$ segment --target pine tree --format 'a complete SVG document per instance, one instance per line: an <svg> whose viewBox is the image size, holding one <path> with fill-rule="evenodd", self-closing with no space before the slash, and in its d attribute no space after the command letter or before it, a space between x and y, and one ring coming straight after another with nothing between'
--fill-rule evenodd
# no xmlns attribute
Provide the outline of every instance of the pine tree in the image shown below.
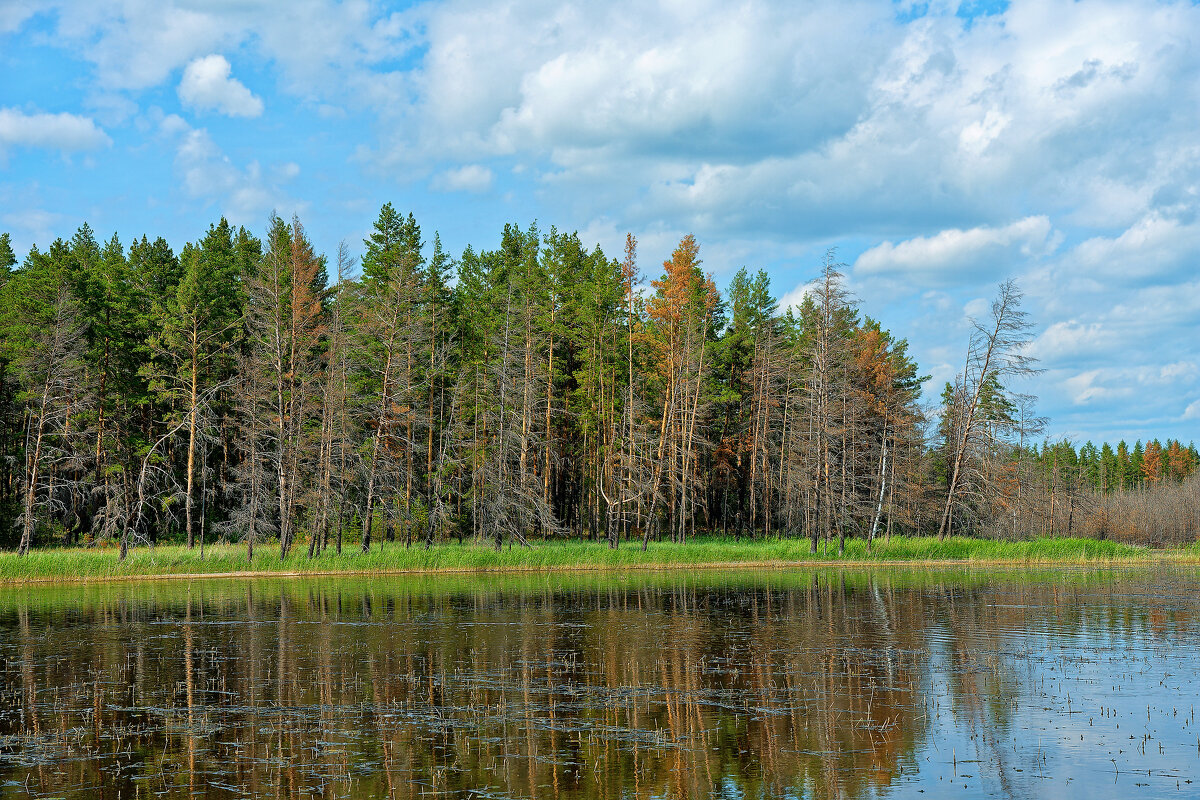
<svg viewBox="0 0 1200 800"><path fill-rule="evenodd" d="M146 343L149 331L146 310L148 301L118 238L114 235L102 248L100 260L88 280L91 315L91 342L89 362L98 374L94 457L94 493L100 503L99 533L108 538L116 538L127 525L132 513L138 463L150 436L140 426L141 413L150 402L148 385L142 369L149 355Z"/></svg>
<svg viewBox="0 0 1200 800"><path fill-rule="evenodd" d="M317 409L313 398L319 375L319 341L324 332L323 298L327 281L324 257L315 253L298 218L289 224L273 216L267 239L267 248L256 274L247 281L246 331L250 368L263 373L271 394L260 417L273 421L267 444L267 457L274 466L274 492L278 513L281 558L287 555L293 541L298 502L305 488L300 485L310 454L311 425Z"/></svg>
<svg viewBox="0 0 1200 800"><path fill-rule="evenodd" d="M423 257L421 253L420 230L412 214L404 221L388 203L381 210L373 232L365 242L361 293L356 302L356 324L359 358L356 366L359 392L365 403L365 426L374 431L365 454L365 505L363 511L362 549L367 552L371 547L376 505L382 505L390 530L398 514L409 515L417 450L415 422L417 405L424 405L414 386L416 354L424 352L426 331L421 316Z"/></svg>
<svg viewBox="0 0 1200 800"><path fill-rule="evenodd" d="M199 521L196 512L196 487L201 472L206 466L204 440L212 421L212 387L227 388L232 382L235 363L235 346L240 338L243 295L242 277L248 266L245 262L246 253L235 250L234 231L225 219L221 219L198 244L185 247L180 259L181 275L175 290L155 304L156 332L150 338L155 357L152 364L159 367L151 381L163 401L187 418L187 440L185 475L185 529L188 548L194 547Z"/></svg>
<svg viewBox="0 0 1200 800"><path fill-rule="evenodd" d="M711 360L709 342L715 331L715 317L720 299L712 280L700 270L699 247L692 235L682 239L669 260L664 262L664 275L651 283L656 291L648 306L648 314L652 323L662 397L658 460L661 467L653 483L666 489L668 526L674 541L684 542L698 502L695 468L703 430L698 424L706 400L705 383Z"/></svg>
<svg viewBox="0 0 1200 800"><path fill-rule="evenodd" d="M48 515L67 511L56 490L62 488L73 503L80 489L70 484L82 473L86 455L85 430L78 422L91 405L86 374L86 328L81 304L74 295L66 245L58 240L45 255L33 248L21 269L14 273L6 288L2 319L4 354L19 387L17 398L25 407L24 465L20 483L21 498L19 555L28 554L37 527Z"/></svg>
<svg viewBox="0 0 1200 800"><path fill-rule="evenodd" d="M0 290L7 283L11 275L12 269L17 263L17 258L12 248L10 234L6 232L0 234Z"/></svg>

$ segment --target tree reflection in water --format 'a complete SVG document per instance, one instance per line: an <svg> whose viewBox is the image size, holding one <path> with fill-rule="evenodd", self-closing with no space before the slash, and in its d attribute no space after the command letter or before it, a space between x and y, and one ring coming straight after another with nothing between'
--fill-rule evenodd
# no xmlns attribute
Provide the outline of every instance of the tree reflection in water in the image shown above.
<svg viewBox="0 0 1200 800"><path fill-rule="evenodd" d="M1043 576L853 571L598 579L529 578L329 580L137 584L2 591L0 604L0 793L128 797L154 793L224 797L362 797L483 796L561 798L672 797L874 797L896 787L951 781L985 795L1022 796L1037 770L1052 772L1043 741L1033 745L1036 702L1062 714L1053 724L1096 729L1077 714L1121 668L1114 655L1132 642L1152 643L1157 668L1191 658L1195 637L1195 576L1172 575L1179 592L1162 592L1163 575L1087 573ZM1072 754L1058 745L1053 754L1065 781L1072 780Z"/></svg>

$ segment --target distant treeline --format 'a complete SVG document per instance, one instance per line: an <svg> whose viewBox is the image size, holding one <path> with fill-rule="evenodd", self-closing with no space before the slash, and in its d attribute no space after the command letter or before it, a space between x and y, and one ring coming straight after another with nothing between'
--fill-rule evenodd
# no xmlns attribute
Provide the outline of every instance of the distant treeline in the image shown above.
<svg viewBox="0 0 1200 800"><path fill-rule="evenodd" d="M1178 444L1076 450L1069 444L1026 446L1042 429L1029 397L1011 391L1012 379L1035 369L1024 353L1029 329L1015 284L1001 285L989 317L974 325L963 368L932 415L919 404L922 376L900 339L860 312L830 254L798 307L780 311L764 272L738 271L723 296L703 269L695 238L686 236L647 285L630 235L620 259L586 247L577 234L506 225L495 248L451 256L390 205L383 206L359 263L344 244L332 260L315 252L300 221L271 217L263 239L221 221L177 254L162 238L98 242L88 225L17 262L6 235L0 236L0 540L21 551L40 544L118 543L121 549L157 541L277 543L283 553L302 542L310 554L351 540L365 550L382 540L429 544L449 538L525 543L530 537L582 537L621 541L682 540L699 533L837 540L904 533L1022 535L1061 528L1060 502L1070 504L1068 530L1076 531L1075 496L1181 481L1196 469L1196 450ZM1043 497L1050 498L1050 514L1029 516Z"/></svg>
<svg viewBox="0 0 1200 800"><path fill-rule="evenodd" d="M1120 441L1115 448L1104 442L1099 448L1089 441L1077 449L1070 441L1045 442L1040 449L1034 448L1028 455L1037 461L1044 475L1056 484L1067 485L1077 484L1097 492L1107 493L1142 487L1153 487L1168 481L1181 482L1194 473L1200 458L1194 443L1184 445L1180 440L1169 440L1164 444L1156 439L1144 444L1139 439L1131 449L1125 441Z"/></svg>
<svg viewBox="0 0 1200 800"><path fill-rule="evenodd" d="M1045 533L1110 538L1142 544L1177 545L1195 541L1200 535L1200 476L1195 473L1200 460L1194 443L1184 446L1179 440L1168 440L1165 445L1155 439L1144 445L1138 440L1131 449L1123 440L1114 448L1106 443L1098 447L1089 441L1077 449L1071 442L1044 443L1040 448L1019 451L1019 462L1029 465L1030 474L1024 481L1030 485L1022 501L1014 528L1020 534Z"/></svg>

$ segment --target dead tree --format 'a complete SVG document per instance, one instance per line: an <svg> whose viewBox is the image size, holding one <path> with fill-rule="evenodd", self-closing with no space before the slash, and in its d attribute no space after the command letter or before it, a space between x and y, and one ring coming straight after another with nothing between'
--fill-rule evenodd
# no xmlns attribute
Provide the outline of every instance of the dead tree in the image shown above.
<svg viewBox="0 0 1200 800"><path fill-rule="evenodd" d="M522 423L526 420L524 399L528 394L539 395L540 377L531 364L536 362L525 350L529 343L514 318L514 286L511 278L507 282L503 320L493 342L494 357L485 365L483 380L487 395L482 404L482 419L476 422L486 432L482 457L477 463L476 486L480 489L476 512L482 531L488 531L498 551L506 540L527 544L526 534L535 531L546 535L559 532L560 526L543 494L541 483L533 470L525 469L528 452L542 447L537 431Z"/></svg>
<svg viewBox="0 0 1200 800"><path fill-rule="evenodd" d="M78 304L65 283L50 288L43 297L39 315L45 324L32 320L23 332L27 339L13 366L22 390L18 396L26 403L26 444L21 496L21 536L18 548L20 556L28 553L38 521L38 509L65 511L67 506L56 494L56 475L81 474L86 445L81 439L82 431L74 420L89 404L84 375L84 328ZM69 493L79 488L68 486Z"/></svg>
<svg viewBox="0 0 1200 800"><path fill-rule="evenodd" d="M938 538L943 539L950 532L953 510L968 488L967 474L978 465L970 459L976 444L988 444L984 439L992 439L997 431L989 428L984 401L990 392L997 394L1001 400L1005 399L1004 380L1036 373L1035 359L1025 351L1031 339L1031 324L1021 306L1022 294L1014 281L1008 280L1001 284L991 308L991 315L986 324L973 321L964 369L958 377L953 394L954 401L946 412L954 415L947 490L938 530Z"/></svg>

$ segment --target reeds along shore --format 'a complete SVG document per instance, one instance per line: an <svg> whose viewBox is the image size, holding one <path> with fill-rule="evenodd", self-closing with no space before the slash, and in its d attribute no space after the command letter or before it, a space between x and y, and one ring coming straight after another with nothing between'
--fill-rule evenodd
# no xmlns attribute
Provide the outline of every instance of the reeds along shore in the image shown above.
<svg viewBox="0 0 1200 800"><path fill-rule="evenodd" d="M634 236L617 259L563 231L506 225L492 249L466 248L457 260L389 204L383 207L358 261L346 245L331 259L316 252L300 220L269 219L262 239L223 220L176 253L163 238L100 242L88 226L19 260L0 235L0 545L26 553L42 547L114 544L121 552L176 542L201 550L214 541L242 543L247 561L269 546L285 561L300 547L310 559L326 551L483 540L498 550L534 539L685 544L700 535L805 541L810 553L900 534L1000 538L1084 534L1150 544L1180 544L1195 539L1196 447L1173 440L1117 447L1038 442L1042 421L1018 386L1036 367L1027 355L1032 330L1015 283L1005 281L962 345L967 358L931 413L920 400L924 380L903 336L886 330L851 298L832 254L815 268L801 305L781 310L765 273L739 270L722 293L705 270L696 238L687 235L644 280Z"/></svg>
<svg viewBox="0 0 1200 800"><path fill-rule="evenodd" d="M653 543L644 551L639 543L613 550L603 542L556 541L498 550L476 544L441 543L429 549L390 544L366 554L354 547L339 555L331 551L310 558L300 549L281 559L276 550L262 550L248 563L243 547L226 544L207 547L204 554L177 544L138 549L121 562L117 548L64 548L33 551L23 559L12 553L0 554L0 582L50 581L163 576L344 573L369 575L399 572L552 571L572 572L704 568L791 568L804 564L854 565L959 563L966 565L1102 564L1143 562L1155 559L1200 560L1200 547L1155 550L1107 541L1059 538L1015 542L950 537L941 542L932 537L897 537L878 541L869 551L863 540L852 540L840 558L833 547L810 554L805 543L793 540L749 541L705 537L682 544Z"/></svg>

